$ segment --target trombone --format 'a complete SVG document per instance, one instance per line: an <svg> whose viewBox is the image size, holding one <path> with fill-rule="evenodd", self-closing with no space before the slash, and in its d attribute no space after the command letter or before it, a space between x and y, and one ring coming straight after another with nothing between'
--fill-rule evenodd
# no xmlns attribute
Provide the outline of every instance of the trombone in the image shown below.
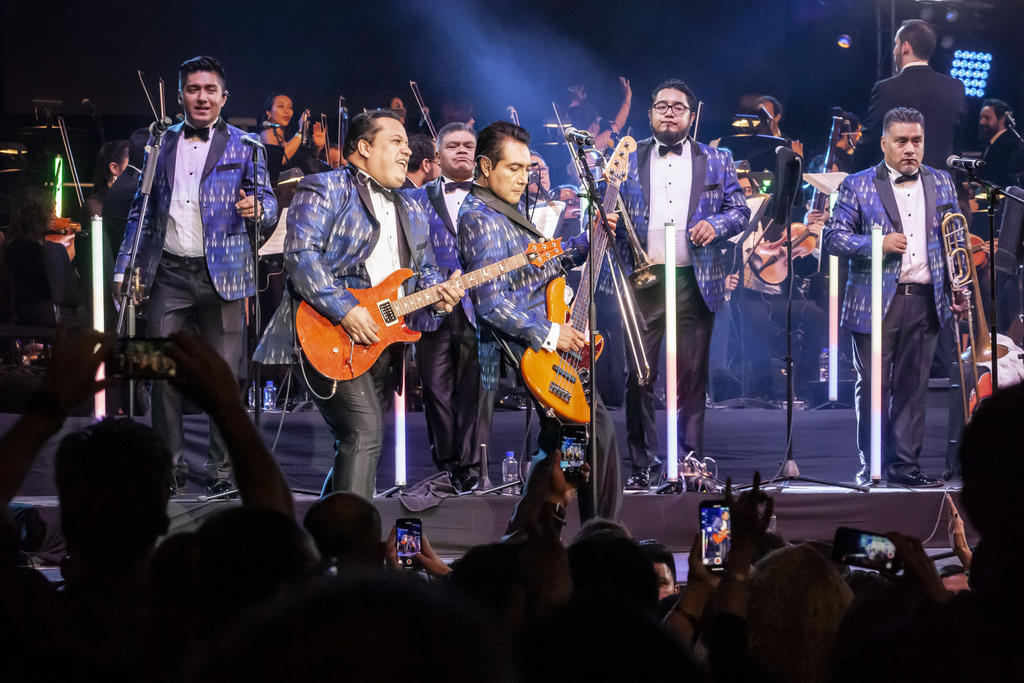
<svg viewBox="0 0 1024 683"><path fill-rule="evenodd" d="M979 305L977 313L978 330L975 334L973 301L981 302L980 286L972 257L965 245L969 244L967 218L961 213L950 213L944 217L940 226L943 249L949 272L952 294L966 304L967 311L966 320L969 346L965 350L957 322L956 341L958 366L960 375L963 405L965 420L971 417L963 363L970 361L974 387L978 389L980 377L979 364L997 361L1008 353L1009 349L1001 344L993 345L983 307Z"/></svg>

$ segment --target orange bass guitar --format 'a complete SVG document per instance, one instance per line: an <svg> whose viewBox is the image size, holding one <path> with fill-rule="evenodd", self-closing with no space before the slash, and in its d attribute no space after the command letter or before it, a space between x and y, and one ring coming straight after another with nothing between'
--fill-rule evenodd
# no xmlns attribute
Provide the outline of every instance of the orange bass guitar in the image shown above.
<svg viewBox="0 0 1024 683"><path fill-rule="evenodd" d="M352 380L368 370L387 347L397 342L416 342L422 334L407 328L403 317L442 300L438 285L398 298L399 286L415 274L409 269L399 269L376 286L368 289L349 289L361 305L367 309L378 326L379 342L369 345L355 344L340 324L333 324L305 301L300 304L296 313L296 331L303 352L314 368L323 376L337 380ZM467 290L497 278L506 273L530 265L540 267L549 260L563 253L559 238L549 241L531 244L525 252L460 276L457 280L459 286Z"/></svg>
<svg viewBox="0 0 1024 683"><path fill-rule="evenodd" d="M591 349L588 344L580 352L526 349L521 361L521 370L526 386L549 414L564 422L580 424L588 422L590 417L589 398L589 374ZM590 231L596 260L585 265L577 293L570 308L566 306L564 298L565 282L563 278L556 278L549 283L546 291L548 320L561 324L570 324L579 331L587 333L590 298L590 278L600 273L608 243L607 231L602 227ZM606 164L605 173L607 184L602 205L607 216L615 212L621 184L626 178L629 168L629 155L637 148L633 137L623 136ZM603 341L598 334L594 350L595 358L599 357L603 347Z"/></svg>

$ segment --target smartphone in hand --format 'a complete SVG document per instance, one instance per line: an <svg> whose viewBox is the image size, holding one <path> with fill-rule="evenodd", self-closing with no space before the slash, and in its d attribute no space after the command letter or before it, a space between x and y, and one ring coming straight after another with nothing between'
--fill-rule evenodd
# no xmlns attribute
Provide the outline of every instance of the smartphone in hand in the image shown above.
<svg viewBox="0 0 1024 683"><path fill-rule="evenodd" d="M714 573L726 571L729 549L731 542L731 517L729 508L724 500L712 501L706 500L701 502L700 507L701 554L702 564L710 571Z"/></svg>
<svg viewBox="0 0 1024 683"><path fill-rule="evenodd" d="M416 569L414 561L415 556L422 551L422 522L420 518L401 518L396 520L396 546L399 565L404 569Z"/></svg>
<svg viewBox="0 0 1024 683"><path fill-rule="evenodd" d="M833 560L843 564L884 572L895 573L900 570L901 566L896 556L896 548L891 540L882 535L845 527L839 527L835 533L833 544Z"/></svg>

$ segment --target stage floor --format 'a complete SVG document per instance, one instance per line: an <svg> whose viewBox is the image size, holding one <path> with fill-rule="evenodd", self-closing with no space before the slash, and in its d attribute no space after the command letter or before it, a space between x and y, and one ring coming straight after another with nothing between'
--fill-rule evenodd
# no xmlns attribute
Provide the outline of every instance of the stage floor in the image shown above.
<svg viewBox="0 0 1024 683"><path fill-rule="evenodd" d="M941 496L948 487L958 500L959 483L954 481L943 489L877 488L866 494L841 488L793 483L777 494L776 508L778 530L787 540L830 539L836 526L842 525L876 531L898 530L927 540L930 547L948 547ZM749 482L756 469L766 478L775 473L785 454L785 411L755 408L709 409L706 420L706 455L716 460L720 478L731 477L738 483ZM276 443L275 456L295 493L300 517L314 500L333 457L333 442L317 411L263 414L260 428L268 445ZM850 481L857 465L854 412L849 409L795 412L794 455L802 475L825 480ZM443 554L459 555L471 546L496 540L503 531L517 498L509 495L470 495L445 500L433 509L419 513L433 545ZM621 519L637 539L656 538L678 553L688 550L697 526L697 508L704 495L650 495L627 493ZM204 516L233 503L199 501L207 426L204 416L186 416L187 459L192 473L188 489L171 501L172 530L194 527ZM35 463L16 501L38 506L50 525L59 525L53 479L53 457L59 435L50 441ZM925 442L920 462L925 472L938 475L945 469L947 391L934 389L929 395ZM496 414L489 449L491 479L500 481L500 459L506 450L522 451L525 413L499 410ZM414 483L434 474L422 413L410 413L407 418L408 482ZM393 444L389 436L378 473L378 490L387 489L394 481ZM375 500L386 523L409 513L396 497ZM625 415L622 409L612 411L621 455L625 455ZM579 524L573 509L564 538L571 538ZM89 418L73 418L65 427L65 432L88 424ZM5 429L17 416L0 414L0 429ZM659 413L659 430L664 427L664 412ZM628 474L628 464L622 462L623 477Z"/></svg>

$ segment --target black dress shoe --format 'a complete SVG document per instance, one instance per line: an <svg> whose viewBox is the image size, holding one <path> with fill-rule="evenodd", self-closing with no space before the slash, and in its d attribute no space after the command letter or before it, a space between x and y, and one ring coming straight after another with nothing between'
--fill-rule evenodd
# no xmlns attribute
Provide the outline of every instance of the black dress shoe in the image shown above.
<svg viewBox="0 0 1024 683"><path fill-rule="evenodd" d="M863 486L870 485L871 483L870 470L868 466L862 466L855 475L855 481L858 485Z"/></svg>
<svg viewBox="0 0 1024 683"><path fill-rule="evenodd" d="M938 487L942 485L942 481L928 476L919 471L916 471L908 474L901 474L889 475L887 478L888 483L904 486L913 487Z"/></svg>
<svg viewBox="0 0 1024 683"><path fill-rule="evenodd" d="M649 490L651 477L651 468L634 468L631 475L627 478L626 487L627 490Z"/></svg>
<svg viewBox="0 0 1024 683"><path fill-rule="evenodd" d="M207 479L205 488L208 496L226 494L234 490L234 487L230 481L226 479ZM237 493L225 497L233 498L237 497Z"/></svg>

